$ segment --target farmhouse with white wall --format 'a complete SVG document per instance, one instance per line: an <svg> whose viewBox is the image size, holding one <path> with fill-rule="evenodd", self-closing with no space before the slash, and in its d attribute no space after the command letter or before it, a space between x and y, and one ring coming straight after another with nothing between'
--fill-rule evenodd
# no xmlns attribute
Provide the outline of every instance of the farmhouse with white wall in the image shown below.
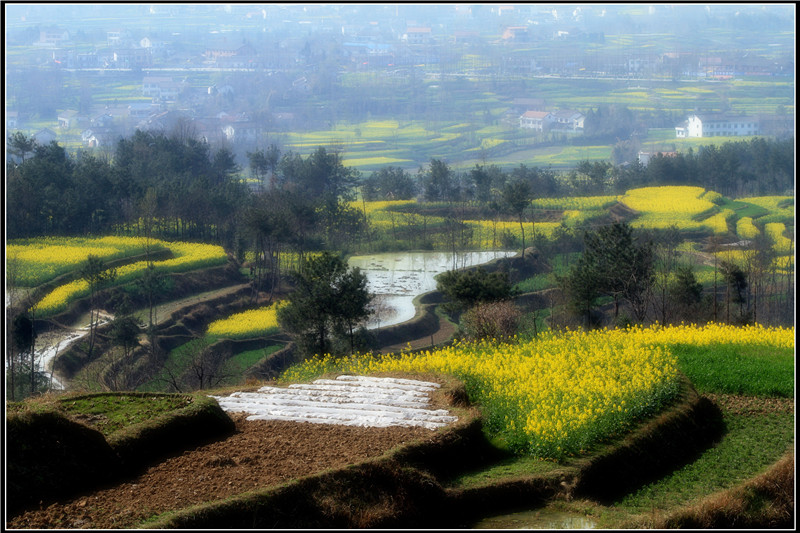
<svg viewBox="0 0 800 533"><path fill-rule="evenodd" d="M758 135L760 131L758 118L754 116L730 116L722 114L705 114L703 115L692 115L685 121L675 128L677 138L696 137L735 136Z"/></svg>
<svg viewBox="0 0 800 533"><path fill-rule="evenodd" d="M522 114L519 118L519 128L532 129L538 131L543 131L552 121L552 114L547 111L534 111L530 110Z"/></svg>

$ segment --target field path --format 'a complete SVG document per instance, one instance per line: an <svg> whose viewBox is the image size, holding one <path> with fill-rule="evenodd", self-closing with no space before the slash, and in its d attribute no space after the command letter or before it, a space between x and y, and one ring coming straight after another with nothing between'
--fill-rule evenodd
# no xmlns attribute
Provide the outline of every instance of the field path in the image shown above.
<svg viewBox="0 0 800 533"><path fill-rule="evenodd" d="M249 284L239 284L196 294L180 299L170 301L157 305L156 310L156 324L162 323L168 319L172 313L187 307L200 303L229 295L245 288L249 287ZM134 315L141 320L146 321L148 314L148 309L145 308L134 311Z"/></svg>
<svg viewBox="0 0 800 533"><path fill-rule="evenodd" d="M427 335L423 337L396 344L391 345L380 348L380 353L390 353L399 352L410 347L413 350L429 348L435 345L439 345L451 339L455 331L455 327L451 322L439 317L439 326L436 332L431 335Z"/></svg>

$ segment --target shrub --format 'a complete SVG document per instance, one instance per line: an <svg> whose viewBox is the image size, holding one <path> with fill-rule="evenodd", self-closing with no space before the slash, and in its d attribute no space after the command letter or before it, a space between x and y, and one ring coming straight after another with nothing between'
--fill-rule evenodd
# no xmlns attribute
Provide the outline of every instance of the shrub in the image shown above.
<svg viewBox="0 0 800 533"><path fill-rule="evenodd" d="M469 309L462 318L464 330L469 340L494 339L502 340L513 337L517 332L522 314L518 308L510 301L501 301L480 304Z"/></svg>

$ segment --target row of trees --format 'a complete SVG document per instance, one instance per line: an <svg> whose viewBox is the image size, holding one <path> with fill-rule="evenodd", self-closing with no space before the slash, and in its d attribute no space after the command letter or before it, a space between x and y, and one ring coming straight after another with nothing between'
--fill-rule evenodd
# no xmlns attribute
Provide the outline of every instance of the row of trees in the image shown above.
<svg viewBox="0 0 800 533"><path fill-rule="evenodd" d="M794 277L782 271L775 262L775 253L767 239L756 238L753 247L744 253L745 261L741 264L717 259L719 250L713 241L708 243L713 260L704 267L713 269L713 283L702 286L697 277L699 266L688 261L677 249L683 239L676 227L660 231L636 230L622 221L584 232L583 250L563 275L557 275L558 290L543 298L550 301L549 326L555 328L579 326L588 329L607 325L618 326L653 323L708 322L782 324L792 323L794 308ZM480 268L472 271L450 271L437 278L437 288L446 298L444 309L460 322L461 332L469 338L507 338L519 333L521 327L536 335L538 311L524 315L513 302L518 290L513 289L506 271L488 272Z"/></svg>
<svg viewBox="0 0 800 533"><path fill-rule="evenodd" d="M143 218L159 219L161 235L187 239L213 239L232 245L238 210L247 195L246 187L234 176L239 169L229 151L223 147L212 154L209 145L193 138L137 131L133 137L119 140L112 160L84 152L70 158L64 148L53 141L47 145L30 144L23 134L15 133L10 142L10 149L20 154L19 164L7 164L7 203L14 208L6 213L7 233L10 238L44 235L69 235L110 232L123 223L140 229Z"/></svg>
<svg viewBox="0 0 800 533"><path fill-rule="evenodd" d="M727 142L719 146L707 145L696 151L690 149L685 153L680 152L670 156L657 155L651 159L647 167L641 171L641 179L637 181L637 176L631 176L632 181L647 184L670 185L698 185L731 197L770 195L792 195L794 190L794 138L774 140L758 137L747 141Z"/></svg>
<svg viewBox="0 0 800 533"><path fill-rule="evenodd" d="M764 236L755 238L751 249L744 251L745 261L741 264L717 259L720 248L712 241L708 243L713 259L713 286L706 291L696 277L697 266L681 260L677 248L682 239L676 227L660 232L636 231L625 223L616 223L585 232L583 253L565 275L559 278L559 284L565 298L565 308L586 328L604 323L604 315L598 311L605 301L613 305L612 323L644 323L656 321L661 323L719 321L734 323L784 324L791 321L794 305L794 290L793 277L781 271L775 260L776 256L770 242Z"/></svg>
<svg viewBox="0 0 800 533"><path fill-rule="evenodd" d="M771 140L764 138L755 138L747 141L728 142L718 146L710 145L699 150L667 155L656 154L645 167L637 161L638 144L628 141L617 143L621 161L617 166L608 161L580 161L573 170L561 172L524 165L506 171L495 164L477 164L468 171L456 172L444 161L435 158L415 176L400 168L389 166L377 171L362 181L363 197L368 200L408 199L420 196L428 201L464 202L489 205L497 191L502 191L507 181L527 181L536 197L553 197L583 195L621 194L631 188L654 185L692 185L705 187L731 197L791 194L794 188L794 139Z"/></svg>
<svg viewBox="0 0 800 533"><path fill-rule="evenodd" d="M320 148L305 158L294 152L283 153L274 145L248 153L250 172L260 185L261 201L252 198L231 152L224 147L213 152L207 143L195 139L190 132L177 127L170 135L138 131L130 138L119 141L110 159L83 152L72 158L55 142L42 146L18 131L9 140L9 151L15 158L7 164L7 200L13 207L7 214L7 233L10 238L43 235L105 233L124 223L142 233L142 224L150 220L161 237L215 240L233 251L242 237L239 223L254 203L276 205L269 193L294 194L291 205L305 205L304 221L312 214L318 218L311 226L325 227L322 238L335 246L360 223L354 211L346 209L358 188L365 200L409 199L417 197L433 202L456 202L488 206L499 201L507 182L526 181L534 197L547 197L620 193L630 188L649 185L699 185L729 196L791 194L794 186L794 139L774 140L759 138L667 156L655 155L645 168L637 162L615 165L605 161L583 161L567 173L522 165L507 171L494 164L477 164L469 171L454 171L445 161L434 158L414 175L399 167L387 166L363 179L359 172L342 164L341 153ZM319 232L305 228L297 230L307 238ZM632 159L633 150L617 147Z"/></svg>

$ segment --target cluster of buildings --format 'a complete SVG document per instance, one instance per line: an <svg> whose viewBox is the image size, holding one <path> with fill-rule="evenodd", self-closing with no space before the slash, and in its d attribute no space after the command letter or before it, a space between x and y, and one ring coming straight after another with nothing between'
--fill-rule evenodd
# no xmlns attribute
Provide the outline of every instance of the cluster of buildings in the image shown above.
<svg viewBox="0 0 800 533"><path fill-rule="evenodd" d="M102 23L94 33L84 30L73 32L56 26L41 28L30 49L31 65L74 70L98 71L94 75L142 86L126 104L92 102L92 94L80 95L79 109L61 110L51 126L36 132L33 137L44 143L68 133L87 147L109 146L135 130L169 129L180 116L191 121L197 136L212 141L250 142L259 137L255 119L239 112L248 106L229 104L243 96L250 87L233 76L209 88L189 83L182 70L206 70L220 72L254 71L269 75L269 88L257 96L268 103L258 116L258 124L280 131L300 123L320 108L307 110L307 95L320 84L322 68L330 68L329 77L345 71L372 71L384 76L411 77L416 80L435 75L437 65L443 65L438 75L469 76L492 80L499 76L574 75L590 77L671 74L696 78L722 78L734 76L793 76L793 66L753 54L685 51L656 54L632 47L617 54L589 54L587 43L604 43L605 37L597 24L583 26L581 20L591 16L604 17L599 8L578 8L573 13L535 5L457 5L440 7L440 18L421 18L413 5L374 6L375 14L355 17L351 6L309 5L301 8L208 7L214 17L244 17L247 21L264 20L265 34L250 34L251 41L227 30L205 31L195 45L178 42L180 32L117 29ZM675 128L676 137L767 135L793 128L792 117L780 117L694 114ZM583 132L585 115L574 109L553 109L537 99L516 98L503 120L531 132ZM22 108L5 110L7 131L23 128L25 118L40 112ZM149 7L151 16L163 9L170 20L180 19L182 11L170 5ZM557 46L519 46L519 44L557 40ZM499 51L487 60L486 45L499 46ZM333 10L333 15L315 16Z"/></svg>
<svg viewBox="0 0 800 533"><path fill-rule="evenodd" d="M529 129L541 132L553 130L570 131L576 132L583 130L584 125L585 115L577 111L568 109L548 111L527 110L519 118L519 127L525 129Z"/></svg>

